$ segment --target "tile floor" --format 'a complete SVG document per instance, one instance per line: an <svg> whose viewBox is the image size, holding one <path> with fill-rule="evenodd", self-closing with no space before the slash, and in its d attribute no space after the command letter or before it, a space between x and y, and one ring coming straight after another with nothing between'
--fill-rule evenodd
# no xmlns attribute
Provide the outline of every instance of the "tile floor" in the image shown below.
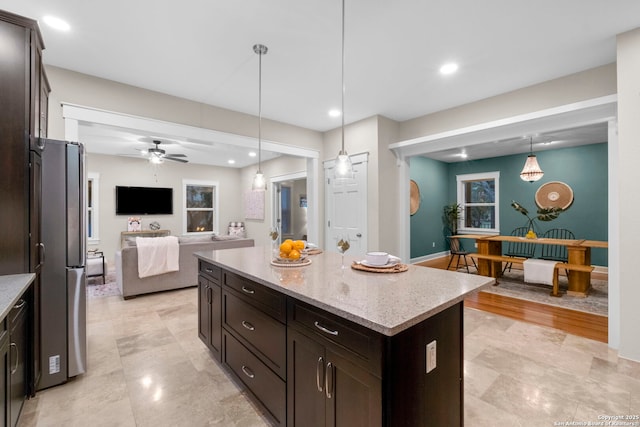
<svg viewBox="0 0 640 427"><path fill-rule="evenodd" d="M24 406L19 426L263 426L267 424L253 406L209 356L208 351L197 337L197 293L195 288L149 295L126 301L119 296L93 298L88 301L88 340L89 348L88 373L66 384L40 392ZM617 353L601 343L472 309L465 309L465 425L474 427L491 426L553 426L566 421L597 422L599 416L640 414L640 364L617 358Z"/></svg>

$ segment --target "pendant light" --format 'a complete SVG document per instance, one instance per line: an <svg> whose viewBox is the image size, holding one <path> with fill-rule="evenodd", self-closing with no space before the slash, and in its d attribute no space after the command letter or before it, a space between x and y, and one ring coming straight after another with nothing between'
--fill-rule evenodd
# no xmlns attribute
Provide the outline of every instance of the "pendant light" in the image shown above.
<svg viewBox="0 0 640 427"><path fill-rule="evenodd" d="M537 161L536 155L533 154L532 143L532 138L530 138L530 153L520 174L521 179L525 181L532 182L540 180L544 174L539 165Z"/></svg>
<svg viewBox="0 0 640 427"><path fill-rule="evenodd" d="M257 44L253 46L254 52L259 55L259 84L258 111L259 115L258 138L258 168L253 180L252 186L252 190L265 191L266 189L266 182L263 174L261 170L261 119L262 121L261 106L262 66L262 56L267 53L268 49L265 45Z"/></svg>
<svg viewBox="0 0 640 427"><path fill-rule="evenodd" d="M351 160L345 149L345 144L344 140L345 128L344 121L345 123L344 104L345 91L344 74L345 52L345 0L342 0L342 57L341 62L342 66L341 70L342 88L341 115L342 119L341 128L341 149L335 161L334 172L334 179L338 182L347 182L352 181L355 179L353 167Z"/></svg>

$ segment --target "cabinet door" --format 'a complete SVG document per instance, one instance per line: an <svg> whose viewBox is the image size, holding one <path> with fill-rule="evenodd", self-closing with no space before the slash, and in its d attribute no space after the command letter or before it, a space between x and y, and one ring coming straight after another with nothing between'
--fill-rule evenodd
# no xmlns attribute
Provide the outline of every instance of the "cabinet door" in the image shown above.
<svg viewBox="0 0 640 427"><path fill-rule="evenodd" d="M198 330L199 338L208 346L210 345L211 323L211 299L209 281L199 275L198 280Z"/></svg>
<svg viewBox="0 0 640 427"><path fill-rule="evenodd" d="M25 315L26 309L23 309L14 321L11 329L10 336L11 341L9 350L10 368L10 390L9 395L10 403L9 407L10 415L10 426L16 426L26 395L26 365L25 361L26 345L26 328Z"/></svg>
<svg viewBox="0 0 640 427"><path fill-rule="evenodd" d="M328 349L326 353L325 378L326 414L326 426L349 427L374 427L382 425L382 409L381 380L362 368Z"/></svg>
<svg viewBox="0 0 640 427"><path fill-rule="evenodd" d="M325 425L325 390L324 379L326 363L324 346L293 329L289 328L288 335L287 392L287 426L315 426L320 427Z"/></svg>
<svg viewBox="0 0 640 427"><path fill-rule="evenodd" d="M222 333L221 328L222 317L221 287L211 282L202 276L198 276L198 332L200 338L212 352L215 358L220 361L221 359Z"/></svg>
<svg viewBox="0 0 640 427"><path fill-rule="evenodd" d="M7 392L9 389L9 369L10 365L9 354L9 335L8 331L3 331L0 335L0 411L0 426L7 426L9 414L8 407L8 397Z"/></svg>

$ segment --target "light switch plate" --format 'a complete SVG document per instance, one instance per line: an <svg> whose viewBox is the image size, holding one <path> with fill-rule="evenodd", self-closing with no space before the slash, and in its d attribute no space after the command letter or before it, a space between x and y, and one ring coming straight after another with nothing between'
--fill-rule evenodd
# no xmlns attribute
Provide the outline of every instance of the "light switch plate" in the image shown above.
<svg viewBox="0 0 640 427"><path fill-rule="evenodd" d="M436 342L435 340L426 345L426 373L430 372L436 368L437 362L436 364L437 352Z"/></svg>

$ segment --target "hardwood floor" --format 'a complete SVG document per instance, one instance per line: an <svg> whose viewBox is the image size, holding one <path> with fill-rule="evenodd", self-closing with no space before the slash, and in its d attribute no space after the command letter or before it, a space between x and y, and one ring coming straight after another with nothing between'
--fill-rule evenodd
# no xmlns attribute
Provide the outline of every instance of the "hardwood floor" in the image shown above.
<svg viewBox="0 0 640 427"><path fill-rule="evenodd" d="M479 292L465 300L465 306L493 313L514 319L539 325L551 327L576 335L602 342L608 342L608 317L548 305L485 292ZM448 256L416 264L435 268L446 269L449 260Z"/></svg>

